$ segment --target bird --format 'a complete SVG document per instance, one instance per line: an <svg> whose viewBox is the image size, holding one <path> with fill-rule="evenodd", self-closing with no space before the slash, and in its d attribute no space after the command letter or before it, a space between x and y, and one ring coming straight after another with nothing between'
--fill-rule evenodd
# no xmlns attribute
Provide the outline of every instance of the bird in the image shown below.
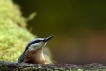
<svg viewBox="0 0 106 71"><path fill-rule="evenodd" d="M46 38L36 38L28 43L23 53L19 56L18 61L18 63L24 63L37 64L45 64L46 60L45 55L44 57L43 49L46 44L53 36L54 35L50 36Z"/></svg>

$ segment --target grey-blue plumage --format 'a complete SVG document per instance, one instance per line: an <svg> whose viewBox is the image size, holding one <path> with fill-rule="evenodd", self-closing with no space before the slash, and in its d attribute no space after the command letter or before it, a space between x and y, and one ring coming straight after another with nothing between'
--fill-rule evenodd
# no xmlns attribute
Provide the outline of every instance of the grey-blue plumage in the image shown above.
<svg viewBox="0 0 106 71"><path fill-rule="evenodd" d="M25 53L24 51L18 59L18 63L22 63L24 60Z"/></svg>

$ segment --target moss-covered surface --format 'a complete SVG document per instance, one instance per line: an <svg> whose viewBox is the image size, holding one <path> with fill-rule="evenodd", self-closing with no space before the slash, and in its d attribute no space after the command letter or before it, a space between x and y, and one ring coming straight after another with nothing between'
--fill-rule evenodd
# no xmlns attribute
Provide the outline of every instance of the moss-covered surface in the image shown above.
<svg viewBox="0 0 106 71"><path fill-rule="evenodd" d="M17 59L24 49L29 40L33 39L35 36L34 36L29 32L27 32L29 31L25 29L25 20L23 19L26 19L22 17L20 12L18 8L18 6L14 5L11 0L0 0L0 60L8 61L12 62L15 61L16 63Z"/></svg>
<svg viewBox="0 0 106 71"><path fill-rule="evenodd" d="M5 61L13 62L17 62L17 60L20 55L24 50L28 42L33 39L37 37L33 35L26 29L26 19L22 16L20 11L18 5L15 4L11 1L13 0L0 0L0 60ZM47 58L47 62L48 61L47 63L52 62L51 61L47 55L46 54Z"/></svg>
<svg viewBox="0 0 106 71"><path fill-rule="evenodd" d="M47 64L43 65L39 64L32 64L20 63L16 63L2 62L0 60L0 66L1 64L0 69L0 70L5 71L7 70L14 71L12 70L17 71L106 71L106 66L105 66L101 64L94 63L85 65L81 65L67 64Z"/></svg>

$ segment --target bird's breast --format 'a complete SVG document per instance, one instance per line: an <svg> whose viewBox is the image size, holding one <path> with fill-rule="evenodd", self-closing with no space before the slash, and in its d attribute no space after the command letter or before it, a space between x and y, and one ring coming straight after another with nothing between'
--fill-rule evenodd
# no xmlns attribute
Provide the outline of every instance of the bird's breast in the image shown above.
<svg viewBox="0 0 106 71"><path fill-rule="evenodd" d="M39 64L45 64L46 59L45 58L44 54L43 54L42 50L32 51L27 50L25 54L25 57L24 62L26 63Z"/></svg>

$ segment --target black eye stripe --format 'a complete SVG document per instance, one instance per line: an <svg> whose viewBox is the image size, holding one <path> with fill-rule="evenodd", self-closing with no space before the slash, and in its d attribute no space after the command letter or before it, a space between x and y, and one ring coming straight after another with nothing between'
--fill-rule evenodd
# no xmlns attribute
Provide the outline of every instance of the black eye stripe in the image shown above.
<svg viewBox="0 0 106 71"><path fill-rule="evenodd" d="M33 42L29 43L29 45L40 42L43 40L37 40L35 41L31 41Z"/></svg>
<svg viewBox="0 0 106 71"><path fill-rule="evenodd" d="M37 41L33 41L29 43L26 47L25 52L27 50L30 45L43 41L41 40L35 40Z"/></svg>
<svg viewBox="0 0 106 71"><path fill-rule="evenodd" d="M33 43L37 43L41 41L42 40L37 40Z"/></svg>

